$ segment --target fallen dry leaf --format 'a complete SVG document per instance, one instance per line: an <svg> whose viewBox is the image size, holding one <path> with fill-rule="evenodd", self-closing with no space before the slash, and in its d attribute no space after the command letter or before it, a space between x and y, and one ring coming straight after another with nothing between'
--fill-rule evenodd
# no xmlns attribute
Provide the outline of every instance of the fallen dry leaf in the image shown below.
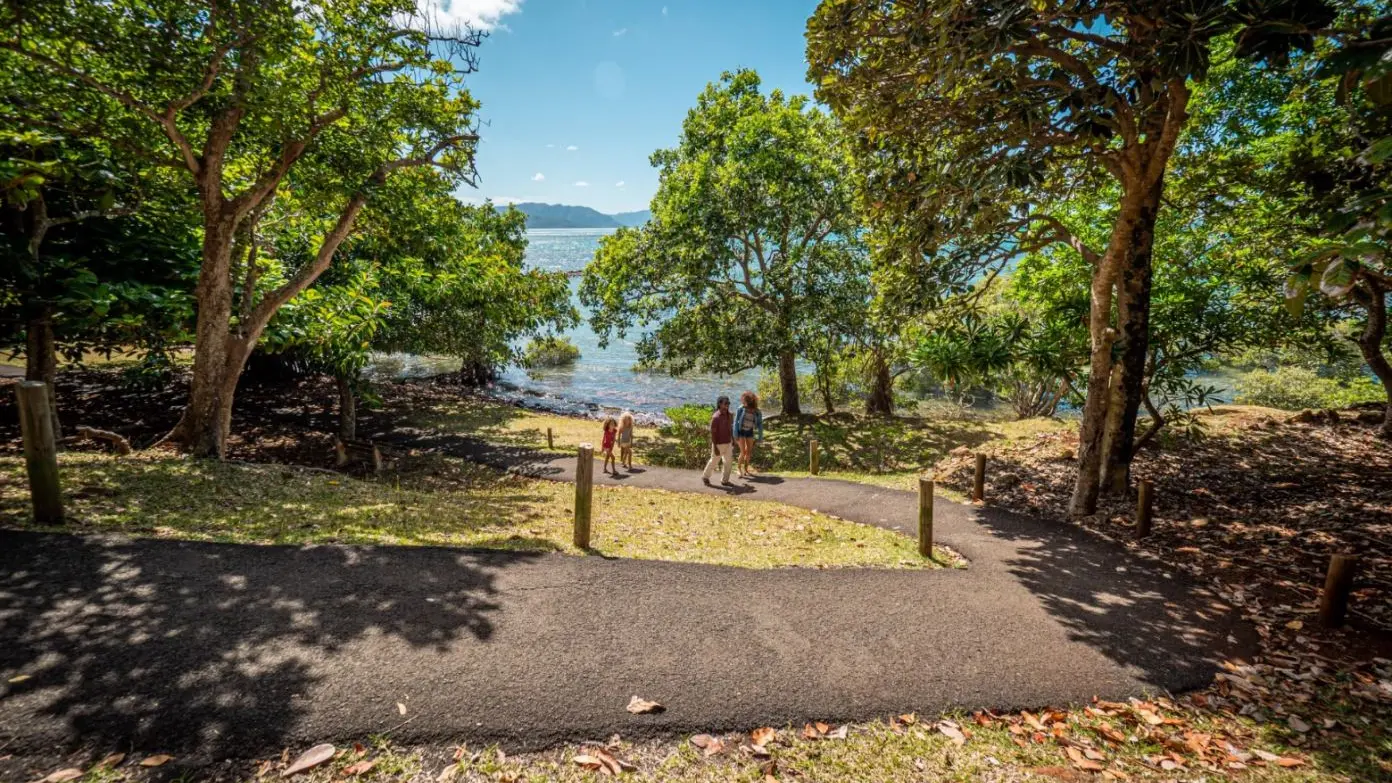
<svg viewBox="0 0 1392 783"><path fill-rule="evenodd" d="M66 768L55 771L44 778L39 783L66 783L81 778L84 774L82 770L75 768Z"/></svg>
<svg viewBox="0 0 1392 783"><path fill-rule="evenodd" d="M814 725L809 723L805 725L801 733L802 738L808 740L815 740L820 738L821 734Z"/></svg>
<svg viewBox="0 0 1392 783"><path fill-rule="evenodd" d="M665 710L664 706L654 701L645 700L635 695L631 699L626 708L628 712L635 714L659 713Z"/></svg>
<svg viewBox="0 0 1392 783"><path fill-rule="evenodd" d="M941 721L935 725L937 730L951 740L954 745L960 747L966 744L967 739L957 725L948 721Z"/></svg>
<svg viewBox="0 0 1392 783"><path fill-rule="evenodd" d="M158 767L168 762L174 758L170 755L166 754L157 754L145 758L140 761L138 765L145 767Z"/></svg>
<svg viewBox="0 0 1392 783"><path fill-rule="evenodd" d="M325 743L313 747L298 756L282 774L282 777L289 777L306 771L326 762L334 756L335 750L333 745Z"/></svg>
<svg viewBox="0 0 1392 783"><path fill-rule="evenodd" d="M458 775L461 770L461 765L457 763L445 767L440 773L436 779L437 783L448 783L454 779Z"/></svg>
<svg viewBox="0 0 1392 783"><path fill-rule="evenodd" d="M763 747L776 738L776 730L770 727L755 728L751 733L751 739L754 745Z"/></svg>
<svg viewBox="0 0 1392 783"><path fill-rule="evenodd" d="M823 735L827 734L830 730L830 726L828 724L821 722L815 722L814 725L818 732Z"/></svg>
<svg viewBox="0 0 1392 783"><path fill-rule="evenodd" d="M119 765L125 758L126 754L121 752L110 754L101 760L96 766L106 768L113 768Z"/></svg>
<svg viewBox="0 0 1392 783"><path fill-rule="evenodd" d="M407 713L407 709L404 703L398 702L395 704L400 715L405 716Z"/></svg>
<svg viewBox="0 0 1392 783"><path fill-rule="evenodd" d="M692 737L690 741L694 745L703 750L704 755L708 757L719 753L723 751L725 747L724 743L720 738L705 734L700 734Z"/></svg>
<svg viewBox="0 0 1392 783"><path fill-rule="evenodd" d="M8 680L8 683L13 684L22 682L27 680L31 678L31 675L26 674L22 674L13 677Z"/></svg>
<svg viewBox="0 0 1392 783"><path fill-rule="evenodd" d="M905 714L902 714L897 717L900 722L906 725L915 725L917 718L916 713L909 713Z"/></svg>
<svg viewBox="0 0 1392 783"><path fill-rule="evenodd" d="M845 739L848 734L848 728L845 724L833 730L825 733L825 737L829 739Z"/></svg>
<svg viewBox="0 0 1392 783"><path fill-rule="evenodd" d="M350 765L342 770L343 774L347 776L356 776L364 774L374 768L377 762L376 760L361 760Z"/></svg>
<svg viewBox="0 0 1392 783"><path fill-rule="evenodd" d="M1288 717L1288 724L1292 730L1302 734L1310 731L1312 726L1295 714Z"/></svg>

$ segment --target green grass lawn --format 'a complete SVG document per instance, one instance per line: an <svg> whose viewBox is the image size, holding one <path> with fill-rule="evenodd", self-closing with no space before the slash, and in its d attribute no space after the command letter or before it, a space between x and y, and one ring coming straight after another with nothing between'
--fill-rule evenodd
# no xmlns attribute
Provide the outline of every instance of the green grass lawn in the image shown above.
<svg viewBox="0 0 1392 783"><path fill-rule="evenodd" d="M520 477L441 456L415 459L402 477L364 480L283 466L220 463L144 453L122 458L89 453L64 453L60 463L70 530L250 544L300 544L323 543L460 546L581 554L571 545L574 485ZM779 504L642 489L595 487L591 550L610 556L768 568L785 566L928 568L938 565L918 556L915 541L895 533ZM21 458L0 457L0 516L13 526L28 527L29 506ZM962 564L956 556L945 550L935 553L942 564Z"/></svg>

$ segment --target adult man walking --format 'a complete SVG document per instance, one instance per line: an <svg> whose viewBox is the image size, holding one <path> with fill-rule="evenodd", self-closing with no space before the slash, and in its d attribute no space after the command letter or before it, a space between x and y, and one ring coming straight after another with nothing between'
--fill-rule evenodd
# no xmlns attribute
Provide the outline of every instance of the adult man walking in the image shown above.
<svg viewBox="0 0 1392 783"><path fill-rule="evenodd" d="M733 486L730 481L733 459L733 417L729 409L730 401L728 397L721 395L717 401L717 407L712 417L710 427L710 436L712 447L711 455L703 474L703 483L709 486L711 477L719 460L723 459L722 486Z"/></svg>

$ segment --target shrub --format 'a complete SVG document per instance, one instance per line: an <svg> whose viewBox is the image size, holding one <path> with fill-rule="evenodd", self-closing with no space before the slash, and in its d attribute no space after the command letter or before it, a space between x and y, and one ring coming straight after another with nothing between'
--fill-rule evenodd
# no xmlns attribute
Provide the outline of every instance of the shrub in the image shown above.
<svg viewBox="0 0 1392 783"><path fill-rule="evenodd" d="M659 451L652 456L654 463L680 467L695 468L704 466L711 452L709 429L713 408L701 405L685 405L664 410L670 422L659 427L660 434L675 441L675 449L671 451Z"/></svg>
<svg viewBox="0 0 1392 783"><path fill-rule="evenodd" d="M565 366L575 363L581 356L579 349L567 338L549 336L533 338L525 349L522 361L523 365L528 368Z"/></svg>
<svg viewBox="0 0 1392 783"><path fill-rule="evenodd" d="M1383 401L1383 396L1379 387L1365 376L1357 381L1346 383L1319 375L1311 369L1295 366L1284 366L1273 371L1257 370L1245 373L1237 378L1235 402L1291 410L1310 408L1339 408L1365 402Z"/></svg>

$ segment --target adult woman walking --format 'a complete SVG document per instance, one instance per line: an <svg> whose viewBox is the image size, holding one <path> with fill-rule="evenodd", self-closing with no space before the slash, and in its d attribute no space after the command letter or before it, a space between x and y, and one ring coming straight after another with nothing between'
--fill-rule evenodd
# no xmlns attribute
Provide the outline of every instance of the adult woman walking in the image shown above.
<svg viewBox="0 0 1392 783"><path fill-rule="evenodd" d="M753 391L746 391L741 396L741 406L736 414L734 428L739 451L739 473L741 477L750 477L754 475L751 465L755 442L763 438L763 427L762 414L758 407L758 397Z"/></svg>

